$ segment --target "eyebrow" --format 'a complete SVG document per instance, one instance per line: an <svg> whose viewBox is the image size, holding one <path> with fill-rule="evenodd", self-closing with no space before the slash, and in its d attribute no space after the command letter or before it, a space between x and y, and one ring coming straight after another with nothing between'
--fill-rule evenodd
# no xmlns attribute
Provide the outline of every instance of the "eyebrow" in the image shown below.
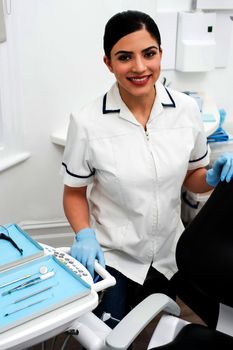
<svg viewBox="0 0 233 350"><path fill-rule="evenodd" d="M116 51L115 56L121 54L133 54L133 52L131 51L121 50L117 52ZM151 46L147 48L142 50L143 53L151 49L155 49L159 50L159 47L155 46Z"/></svg>

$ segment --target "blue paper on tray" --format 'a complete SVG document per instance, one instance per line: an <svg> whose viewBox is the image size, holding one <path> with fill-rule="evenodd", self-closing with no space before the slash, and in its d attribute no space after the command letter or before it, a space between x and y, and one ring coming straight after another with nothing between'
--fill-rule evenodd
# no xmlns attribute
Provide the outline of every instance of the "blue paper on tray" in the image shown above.
<svg viewBox="0 0 233 350"><path fill-rule="evenodd" d="M0 277L0 333L46 313L74 301L86 296L91 292L91 288L89 284L82 279L75 273L68 268L67 266L51 255L44 255L44 256L21 265L19 265L6 271L1 272ZM26 280L13 283L9 285L3 286L26 275L31 275L35 278L41 274L39 273L41 266L46 267L49 272L54 271L54 276L25 288L23 288L8 294L4 293L11 288L14 288Z"/></svg>

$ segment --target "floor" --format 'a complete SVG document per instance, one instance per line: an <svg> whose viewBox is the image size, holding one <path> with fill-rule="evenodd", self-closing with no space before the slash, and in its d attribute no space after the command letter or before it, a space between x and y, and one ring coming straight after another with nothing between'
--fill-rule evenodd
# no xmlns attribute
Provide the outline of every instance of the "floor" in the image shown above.
<svg viewBox="0 0 233 350"><path fill-rule="evenodd" d="M39 344L30 348L25 350L80 350L83 348L78 343L72 336L68 337L64 333L51 340L51 339L47 341L43 344ZM156 325L160 317L157 317L149 324L135 340L133 346L133 350L146 350L151 336ZM194 323L204 324L200 318L180 300L177 301L181 308L181 318Z"/></svg>

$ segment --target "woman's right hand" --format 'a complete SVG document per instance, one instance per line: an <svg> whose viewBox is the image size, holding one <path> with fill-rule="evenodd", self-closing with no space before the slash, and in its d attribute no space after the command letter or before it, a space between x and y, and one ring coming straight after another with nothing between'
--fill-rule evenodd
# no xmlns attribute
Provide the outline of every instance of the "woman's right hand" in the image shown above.
<svg viewBox="0 0 233 350"><path fill-rule="evenodd" d="M87 268L93 279L94 277L94 266L95 258L105 269L105 264L104 255L99 243L96 238L95 231L91 228L85 228L78 231L76 235L73 244L71 248L71 256L78 260L82 264Z"/></svg>

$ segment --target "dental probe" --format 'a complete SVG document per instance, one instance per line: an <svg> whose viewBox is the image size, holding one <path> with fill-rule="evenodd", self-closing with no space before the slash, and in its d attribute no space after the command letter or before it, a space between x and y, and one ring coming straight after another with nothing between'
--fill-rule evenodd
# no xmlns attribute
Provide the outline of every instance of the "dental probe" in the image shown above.
<svg viewBox="0 0 233 350"><path fill-rule="evenodd" d="M1 285L0 284L0 288L2 288L12 284L20 281L31 277L38 274L38 272L32 274L28 274L16 279ZM39 273L44 274L48 272L48 270L47 266L44 266L44 265L40 267L39 272Z"/></svg>
<svg viewBox="0 0 233 350"><path fill-rule="evenodd" d="M13 302L11 303L14 304L15 304L25 300L29 298L39 294L46 291L51 289L56 286L58 285L56 284L55 284L44 288L37 291L24 296L24 297L17 299Z"/></svg>
<svg viewBox="0 0 233 350"><path fill-rule="evenodd" d="M9 316L19 311L23 310L32 306L40 303L50 298L51 297L47 297L43 299L41 299L38 301L32 303L20 308L14 310L14 311L4 314L4 317Z"/></svg>
<svg viewBox="0 0 233 350"><path fill-rule="evenodd" d="M35 278L21 284L11 289L6 291L1 294L3 296L10 294L18 290L20 290L28 287L41 282L42 281L47 279L51 277L55 274L54 271L51 271L46 274Z"/></svg>

